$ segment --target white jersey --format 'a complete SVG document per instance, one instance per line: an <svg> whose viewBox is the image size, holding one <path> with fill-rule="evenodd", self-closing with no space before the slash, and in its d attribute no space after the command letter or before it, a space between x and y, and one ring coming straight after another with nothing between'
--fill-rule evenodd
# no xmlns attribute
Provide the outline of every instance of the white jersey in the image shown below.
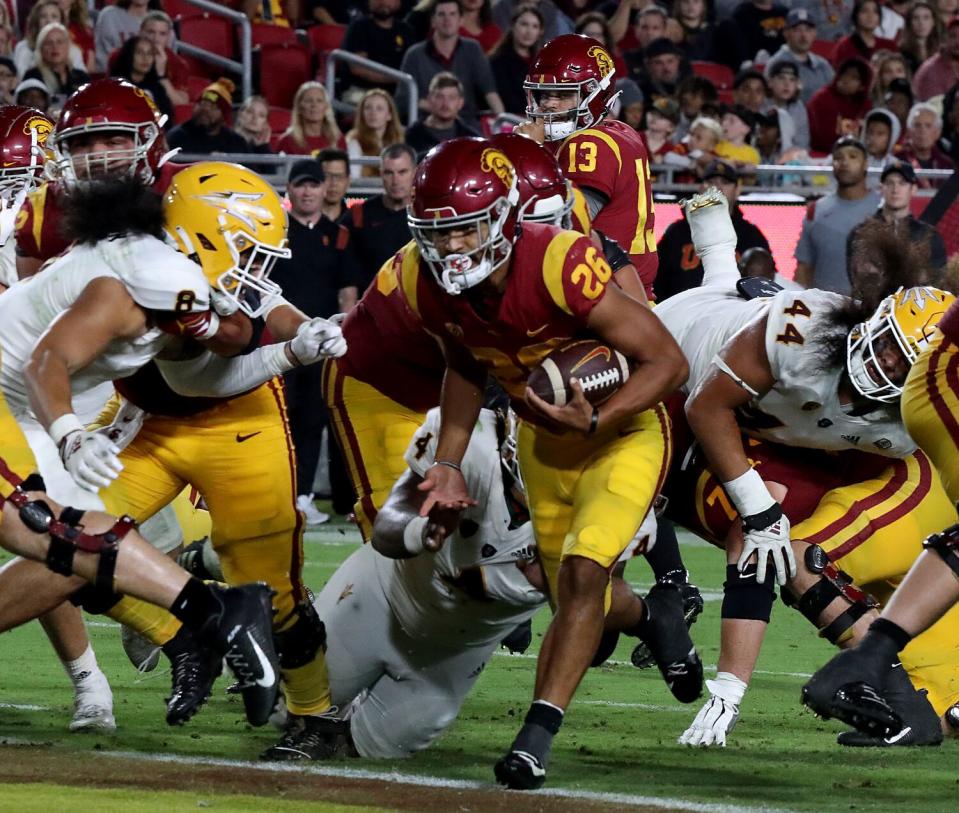
<svg viewBox="0 0 959 813"><path fill-rule="evenodd" d="M2 354L0 382L10 409L17 418L31 416L24 380L23 370L37 342L52 323L71 307L90 282L104 276L121 281L137 304L148 310L181 313L209 311L209 286L199 266L160 240L145 235L102 241L92 246L76 246L44 267L41 273L15 286L0 297L0 347ZM99 357L71 377L71 389L75 396L105 382L128 376L153 359L172 338L154 325L138 338L112 342Z"/></svg>
<svg viewBox="0 0 959 813"><path fill-rule="evenodd" d="M769 364L776 383L770 391L741 410L740 424L749 434L786 445L832 451L857 450L900 458L914 451L916 446L903 426L898 408L879 407L863 415L850 415L850 407L840 404L838 392L846 364L825 367L823 362L824 342L832 336L845 344L845 329L835 327L829 316L847 301L845 297L831 291L782 291L769 302L765 344Z"/></svg>
<svg viewBox="0 0 959 813"><path fill-rule="evenodd" d="M18 279L16 264L15 239L11 235L0 248L0 284L10 288Z"/></svg>
<svg viewBox="0 0 959 813"><path fill-rule="evenodd" d="M486 645L500 640L547 601L544 595L532 587L515 563L530 560L536 555L531 523L509 530L510 516L506 502L493 412L483 410L461 465L469 493L478 503L462 512L459 526L436 555L425 552L408 560L376 556L377 570L386 599L401 626L410 637L457 649ZM413 438L405 456L411 470L422 477L433 463L440 423L439 409L433 409Z"/></svg>

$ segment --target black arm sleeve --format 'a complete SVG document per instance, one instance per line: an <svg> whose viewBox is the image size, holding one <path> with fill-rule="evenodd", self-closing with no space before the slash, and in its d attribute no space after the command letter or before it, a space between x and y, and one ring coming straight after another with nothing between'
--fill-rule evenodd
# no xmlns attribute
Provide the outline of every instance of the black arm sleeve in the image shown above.
<svg viewBox="0 0 959 813"><path fill-rule="evenodd" d="M629 256L617 242L603 233L597 230L596 232L601 242L602 250L614 273L619 270L631 264L631 260Z"/></svg>

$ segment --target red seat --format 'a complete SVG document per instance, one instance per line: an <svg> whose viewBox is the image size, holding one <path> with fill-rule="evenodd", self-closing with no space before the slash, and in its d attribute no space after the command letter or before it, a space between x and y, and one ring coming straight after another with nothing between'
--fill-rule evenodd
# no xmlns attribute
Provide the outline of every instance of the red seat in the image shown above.
<svg viewBox="0 0 959 813"><path fill-rule="evenodd" d="M271 133L281 134L287 130L291 122L291 110L283 107L270 107L268 117L268 121Z"/></svg>
<svg viewBox="0 0 959 813"><path fill-rule="evenodd" d="M727 66L720 63L705 61L692 61L691 66L694 74L708 79L715 85L718 90L724 89L732 87L735 77L734 72Z"/></svg>
<svg viewBox="0 0 959 813"><path fill-rule="evenodd" d="M254 47L269 44L296 44L298 40L295 30L289 27L260 23L251 25L252 33L252 44Z"/></svg>
<svg viewBox="0 0 959 813"><path fill-rule="evenodd" d="M311 46L315 52L319 53L328 52L338 48L342 45L346 31L346 26L338 24L325 24L321 25L314 25L307 29Z"/></svg>
<svg viewBox="0 0 959 813"><path fill-rule="evenodd" d="M187 103L189 104L180 104L174 106L174 124L180 124L190 119L193 112L193 104Z"/></svg>
<svg viewBox="0 0 959 813"><path fill-rule="evenodd" d="M263 45L260 50L260 91L271 106L290 108L296 91L299 86L313 77L312 66L312 55L306 46L297 45Z"/></svg>
<svg viewBox="0 0 959 813"><path fill-rule="evenodd" d="M811 52L831 61L836 46L836 42L828 40L815 40L810 47Z"/></svg>
<svg viewBox="0 0 959 813"><path fill-rule="evenodd" d="M201 9L185 0L164 0L163 6L163 10L173 18L180 16L191 16L200 13Z"/></svg>
<svg viewBox="0 0 959 813"><path fill-rule="evenodd" d="M187 80L185 89L188 94L191 103L198 100L206 88L211 82L210 78L206 76L191 76Z"/></svg>
<svg viewBox="0 0 959 813"><path fill-rule="evenodd" d="M227 58L233 58L235 53L234 38L234 27L231 21L205 13L200 15L182 17L178 18L179 36L182 41Z"/></svg>

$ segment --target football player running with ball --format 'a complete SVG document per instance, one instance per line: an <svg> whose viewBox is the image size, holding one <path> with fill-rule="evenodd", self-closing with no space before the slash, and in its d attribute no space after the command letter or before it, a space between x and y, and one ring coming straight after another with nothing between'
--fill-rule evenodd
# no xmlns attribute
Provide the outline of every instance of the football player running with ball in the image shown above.
<svg viewBox="0 0 959 813"><path fill-rule="evenodd" d="M454 139L431 150L417 172L410 222L416 245L403 254L399 274L406 301L431 333L441 338L448 363L441 399L441 426L435 456L420 488L427 494L419 514L430 519L421 532L427 548L439 548L454 524L455 514L475 503L460 468L482 405L487 375L492 375L508 394L522 420L518 435L518 452L539 554L555 614L540 651L533 702L520 733L494 770L499 781L513 788L530 790L543 784L552 741L603 633L605 618L627 632L675 620L669 634L687 636L679 590L670 591L669 609L650 614L644 602L629 591L613 591L610 570L638 530L661 486L670 455L669 427L659 400L685 381L687 367L678 347L648 308L611 285L612 269L589 238L554 226L524 222L521 232L516 228L517 182L513 165L502 151L484 139ZM634 363L636 373L599 408L588 402L578 381L570 380L570 402L554 407L530 393L526 379L551 351L584 334L597 336ZM689 650L677 658L692 700L699 694L702 672L688 666Z"/></svg>

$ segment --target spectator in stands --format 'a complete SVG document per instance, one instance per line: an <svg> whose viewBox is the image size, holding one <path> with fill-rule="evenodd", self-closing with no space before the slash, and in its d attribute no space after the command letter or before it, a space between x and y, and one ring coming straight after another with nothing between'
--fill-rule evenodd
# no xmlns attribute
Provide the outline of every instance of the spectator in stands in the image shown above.
<svg viewBox="0 0 959 813"><path fill-rule="evenodd" d="M944 149L955 164L959 158L959 84L957 84L944 96L942 116L943 122L943 135L940 141Z"/></svg>
<svg viewBox="0 0 959 813"><path fill-rule="evenodd" d="M677 40L687 61L712 61L715 50L714 39L715 28L709 18L709 10L706 0L676 0L673 7L670 36Z"/></svg>
<svg viewBox="0 0 959 813"><path fill-rule="evenodd" d="M619 94L614 103L610 114L611 118L618 119L637 131L642 128L645 109L644 97L637 84L630 77L616 80L616 90Z"/></svg>
<svg viewBox="0 0 959 813"><path fill-rule="evenodd" d="M236 132L246 140L248 147L243 151L254 153L273 153L270 146L271 130L269 120L269 105L264 97L257 95L252 95L245 100L237 112L235 128Z"/></svg>
<svg viewBox="0 0 959 813"><path fill-rule="evenodd" d="M254 23L267 23L284 27L291 27L291 22L300 19L300 0L229 0L228 4L241 11Z"/></svg>
<svg viewBox="0 0 959 813"><path fill-rule="evenodd" d="M938 52L925 61L916 72L913 83L916 100L924 101L947 92L959 79L959 16L951 20L946 27L943 41Z"/></svg>
<svg viewBox="0 0 959 813"><path fill-rule="evenodd" d="M642 81L646 68L646 50L651 43L667 36L667 29L668 17L666 11L660 6L653 4L649 4L639 12L634 29L639 48L627 51L623 56L630 75L639 85Z"/></svg>
<svg viewBox="0 0 959 813"><path fill-rule="evenodd" d="M0 25L0 56L10 59L12 64L12 59L15 41L13 30L9 25Z"/></svg>
<svg viewBox="0 0 959 813"><path fill-rule="evenodd" d="M105 6L97 16L94 32L97 70L106 73L110 53L121 46L125 40L139 33L144 18L150 9L163 10L159 0L117 0L116 5Z"/></svg>
<svg viewBox="0 0 959 813"><path fill-rule="evenodd" d="M66 26L66 18L58 0L40 0L30 11L26 21L24 38L17 43L13 51L13 58L18 70L18 75L22 77L32 68L36 66L38 58L38 36L41 30L51 23L59 23ZM70 63L72 67L82 70L85 68L81 48L71 45L70 52Z"/></svg>
<svg viewBox="0 0 959 813"><path fill-rule="evenodd" d="M756 69L749 68L741 71L735 76L733 88L733 103L741 106L755 113L759 112L766 106L769 89L764 75Z"/></svg>
<svg viewBox="0 0 959 813"><path fill-rule="evenodd" d="M342 49L398 70L407 49L417 40L415 32L410 25L398 17L402 0L369 0L369 13L358 17L351 21L345 35ZM347 65L350 87L344 94L345 100L354 103L365 90L378 87L394 92L397 81L369 68Z"/></svg>
<svg viewBox="0 0 959 813"><path fill-rule="evenodd" d="M814 152L827 153L838 137L845 135L856 135L861 131L862 119L871 106L868 91L871 79L871 71L868 65L854 58L843 62L831 84L819 90L807 104L807 109L810 126L810 147Z"/></svg>
<svg viewBox="0 0 959 813"><path fill-rule="evenodd" d="M499 42L503 35L503 29L493 21L491 0L462 0L462 18L460 30L461 36L476 40L485 53L489 54L494 46Z"/></svg>
<svg viewBox="0 0 959 813"><path fill-rule="evenodd" d="M628 70L614 39L607 19L602 13L593 11L580 15L574 22L574 33L580 34L593 38L603 45L613 58L617 79L626 77Z"/></svg>
<svg viewBox="0 0 959 813"><path fill-rule="evenodd" d="M726 109L721 120L723 137L716 149L717 156L734 165L740 174L751 174L760 160L759 152L750 144L755 124L755 113L741 106L737 105Z"/></svg>
<svg viewBox="0 0 959 813"><path fill-rule="evenodd" d="M788 13L783 34L785 42L771 57L766 67L767 78L776 64L780 59L789 59L799 66L799 75L801 90L801 100L806 104L817 91L831 83L834 77L834 70L827 60L811 51L811 47L817 38L817 29L813 18L805 8L794 8Z"/></svg>
<svg viewBox="0 0 959 813"><path fill-rule="evenodd" d="M172 50L173 38L173 22L169 15L160 10L151 10L143 19L139 34L150 41L154 48L155 67L161 82L165 77L164 87L173 105L186 104L190 101L186 83L191 74L191 68L185 59Z"/></svg>
<svg viewBox="0 0 959 813"><path fill-rule="evenodd" d="M328 147L345 148L345 141L335 119L325 86L317 81L309 81L302 84L297 90L293 100L291 122L289 127L277 143L276 148L279 153L313 155Z"/></svg>
<svg viewBox="0 0 959 813"><path fill-rule="evenodd" d="M195 104L192 118L171 129L166 137L170 148L181 148L183 152L199 154L226 153L241 153L246 151L248 147L246 140L229 126L232 119L232 95L235 89L233 82L225 78L221 78L207 86Z"/></svg>
<svg viewBox="0 0 959 813"><path fill-rule="evenodd" d="M898 79L911 80L911 75L905 57L898 52L884 51L878 51L873 56L872 60L873 74L875 78L871 94L873 106L881 106L892 81Z"/></svg>
<svg viewBox="0 0 959 813"><path fill-rule="evenodd" d="M0 105L13 104L15 91L18 82L16 68L15 64L11 58L4 56L0 58Z"/></svg>
<svg viewBox="0 0 959 813"><path fill-rule="evenodd" d="M788 117L789 132L783 133L784 138L783 149L786 150L794 146L808 150L810 143L810 132L807 110L801 99L798 64L790 60L780 59L769 73L769 103L765 106L765 110L776 109L783 111Z"/></svg>
<svg viewBox="0 0 959 813"><path fill-rule="evenodd" d="M880 6L880 24L876 31L876 36L898 42L901 33L905 26L905 18L912 4L912 0L885 0Z"/></svg>
<svg viewBox="0 0 959 813"><path fill-rule="evenodd" d="M543 16L545 24L544 35L544 41L548 41L562 34L573 33L573 22L558 9L556 3L551 0L532 0L537 5ZM530 0L494 0L493 7L493 20L502 30L506 30L515 7Z"/></svg>
<svg viewBox="0 0 959 813"><path fill-rule="evenodd" d="M847 264L853 295L857 296L884 283L874 275L878 264L871 262L862 242L857 242L857 238L862 235L868 224L878 222L900 234L902 238L914 244L927 243L929 250L929 265L939 273L945 270L947 259L946 250L943 240L934 227L917 219L911 212L911 201L917 187L917 177L914 169L909 163L896 161L886 166L882 173L880 186L881 206L873 216L854 228L847 238ZM939 279L926 281L930 284L939 284Z"/></svg>
<svg viewBox="0 0 959 813"><path fill-rule="evenodd" d="M897 47L894 41L881 38L875 33L880 24L880 6L878 0L856 0L854 5L850 22L853 28L853 32L839 39L833 51L831 61L834 66L838 66L850 58L858 58L866 62L870 62L874 53L878 51L896 51Z"/></svg>
<svg viewBox="0 0 959 813"><path fill-rule="evenodd" d="M407 144L394 144L385 149L380 158L379 174L383 181L383 193L357 203L346 211L340 222L350 230L350 243L357 260L359 276L358 289L363 292L386 261L411 239L406 212L412 198L413 179L416 167L416 157L414 152Z"/></svg>
<svg viewBox="0 0 959 813"><path fill-rule="evenodd" d="M936 4L937 14L944 27L959 13L959 0L936 0Z"/></svg>
<svg viewBox="0 0 959 813"><path fill-rule="evenodd" d="M89 81L89 74L72 66L70 54L71 44L68 30L61 23L53 22L43 27L37 37L37 65L24 73L24 79L36 78L41 79L50 91L53 98L53 103L59 105L81 86Z"/></svg>
<svg viewBox="0 0 959 813"><path fill-rule="evenodd" d="M659 257L659 269L654 285L656 300L662 301L681 292L701 285L703 278L703 268L700 258L695 252L688 222L684 217L668 226L657 246ZM703 173L701 188L717 187L726 197L737 238L737 256L751 248L759 247L769 251L769 243L759 228L745 219L738 203L740 176L735 166L726 161L714 160L708 164Z"/></svg>
<svg viewBox="0 0 959 813"><path fill-rule="evenodd" d="M846 239L852 229L874 213L880 201L879 196L867 189L867 156L865 147L859 139L848 135L836 140L833 151L833 172L837 185L836 192L808 204L795 254L797 262L795 281L806 288L813 287L849 295L851 289L846 267Z"/></svg>
<svg viewBox="0 0 959 813"><path fill-rule="evenodd" d="M919 102L914 105L908 115L905 141L896 156L916 168L927 169L942 169L953 170L955 166L952 160L940 147L938 142L942 132L943 120L936 107L928 103ZM925 188L941 186L942 179L923 179L920 185Z"/></svg>
<svg viewBox="0 0 959 813"><path fill-rule="evenodd" d="M324 216L323 208L327 180L320 161L304 158L293 163L288 177L287 196L291 204L288 235L291 259L276 262L271 278L282 287L286 299L310 317L328 317L351 309L358 298L355 261L349 249L349 231ZM296 451L297 487L297 508L305 514L308 525L317 525L329 520L313 505L313 482L320 458L321 438L327 419L322 396L322 365L295 368L284 376L289 423Z"/></svg>
<svg viewBox="0 0 959 813"><path fill-rule="evenodd" d="M914 101L911 84L907 80L899 79L894 79L890 83L884 98L884 106L895 114L900 123L901 131L905 130L908 114L912 108Z"/></svg>
<svg viewBox="0 0 959 813"><path fill-rule="evenodd" d="M746 250L742 253L738 265L741 277L745 279L756 278L761 278L777 284L786 290L802 290L799 285L778 273L773 255L768 249L757 246Z"/></svg>
<svg viewBox="0 0 959 813"><path fill-rule="evenodd" d="M96 71L95 47L93 32L93 26L90 16L89 6L87 0L59 0L61 8L65 17L65 23L70 34L71 40L81 51L83 63L83 69L90 73Z"/></svg>
<svg viewBox="0 0 959 813"><path fill-rule="evenodd" d="M760 163L770 165L779 163L788 144L788 136L784 136L784 131L788 125L784 126L784 121L789 122L788 114L778 108L771 108L767 113L756 113L753 138L754 146L759 155ZM762 182L764 186L774 186L779 184L765 177Z"/></svg>
<svg viewBox="0 0 959 813"><path fill-rule="evenodd" d="M432 147L444 141L459 137L479 135L478 131L468 126L458 116L464 104L463 88L458 78L451 73L443 72L433 77L430 83L427 101L430 111L426 117L416 122L406 129L405 140L408 145L415 150L418 160Z"/></svg>
<svg viewBox="0 0 959 813"><path fill-rule="evenodd" d="M50 107L52 98L50 91L40 78L25 79L18 84L14 93L14 103L23 106L36 108L42 112L47 113Z"/></svg>
<svg viewBox="0 0 959 813"><path fill-rule="evenodd" d="M326 180L321 209L324 216L335 222L339 221L346 210L346 194L348 190L350 181L350 161L348 153L344 150L336 148L328 148L319 152L317 158L323 170Z"/></svg>
<svg viewBox="0 0 959 813"><path fill-rule="evenodd" d="M351 160L351 178L377 177L379 173L379 166L361 165L352 160L362 157L380 156L384 148L403 141L403 129L399 121L399 116L392 98L387 92L381 89L371 89L364 94L357 107L354 127L346 135L346 147Z"/></svg>
<svg viewBox="0 0 959 813"><path fill-rule="evenodd" d="M774 53L783 45L783 30L786 24L787 8L770 0L744 0L734 11L732 17L718 26L716 37L716 60L725 64L735 71L739 70L744 62L757 60L757 55L764 50L768 56Z"/></svg>
<svg viewBox="0 0 959 813"><path fill-rule="evenodd" d="M867 113L864 121L862 133L862 140L866 148L869 168L881 169L895 160L893 153L901 132L901 126L895 114L885 108L880 107L872 110ZM870 188L876 184L870 183Z"/></svg>
<svg viewBox="0 0 959 813"><path fill-rule="evenodd" d="M544 26L543 16L538 7L532 4L523 4L515 8L509 29L506 34L488 55L497 89L506 112L525 116L527 101L522 78L526 76L529 68L541 45Z"/></svg>
<svg viewBox="0 0 959 813"><path fill-rule="evenodd" d="M664 158L667 154L676 150L676 146L672 141L672 137L679 120L679 108L677 103L668 97L660 97L651 103L646 112L646 126L643 132L650 158L650 163L655 164L662 163Z"/></svg>
<svg viewBox="0 0 959 813"><path fill-rule="evenodd" d="M681 51L678 45L668 38L664 37L650 43L644 50L645 56L645 72L638 83L648 107L657 99L663 97L674 99L680 82L688 71L683 64Z"/></svg>
<svg viewBox="0 0 959 813"><path fill-rule="evenodd" d="M121 46L110 70L111 76L125 79L150 94L160 111L168 117L168 121L172 123L174 114L172 102L167 88L173 89L167 76L161 78L155 64L156 58L156 48L147 38L138 35L130 38Z"/></svg>
<svg viewBox="0 0 959 813"><path fill-rule="evenodd" d="M899 43L899 50L907 61L911 73L915 74L920 65L936 53L940 47L944 25L940 21L932 4L923 0L918 0L910 7Z"/></svg>
<svg viewBox="0 0 959 813"><path fill-rule="evenodd" d="M400 69L413 75L419 92L421 111L430 109L426 98L431 80L438 72L449 71L456 75L463 87L464 104L461 116L469 126L479 128L479 97L496 114L504 112L503 104L498 94L489 61L476 41L462 38L459 33L461 18L461 0L437 0L433 12L433 30L429 39L410 48L403 57ZM405 109L408 90L404 84L398 88L396 101L400 109Z"/></svg>
<svg viewBox="0 0 959 813"><path fill-rule="evenodd" d="M679 104L681 116L674 138L681 139L689 132L690 125L701 113L704 104L718 102L718 95L715 85L706 78L693 74L682 80L678 86L676 96Z"/></svg>

